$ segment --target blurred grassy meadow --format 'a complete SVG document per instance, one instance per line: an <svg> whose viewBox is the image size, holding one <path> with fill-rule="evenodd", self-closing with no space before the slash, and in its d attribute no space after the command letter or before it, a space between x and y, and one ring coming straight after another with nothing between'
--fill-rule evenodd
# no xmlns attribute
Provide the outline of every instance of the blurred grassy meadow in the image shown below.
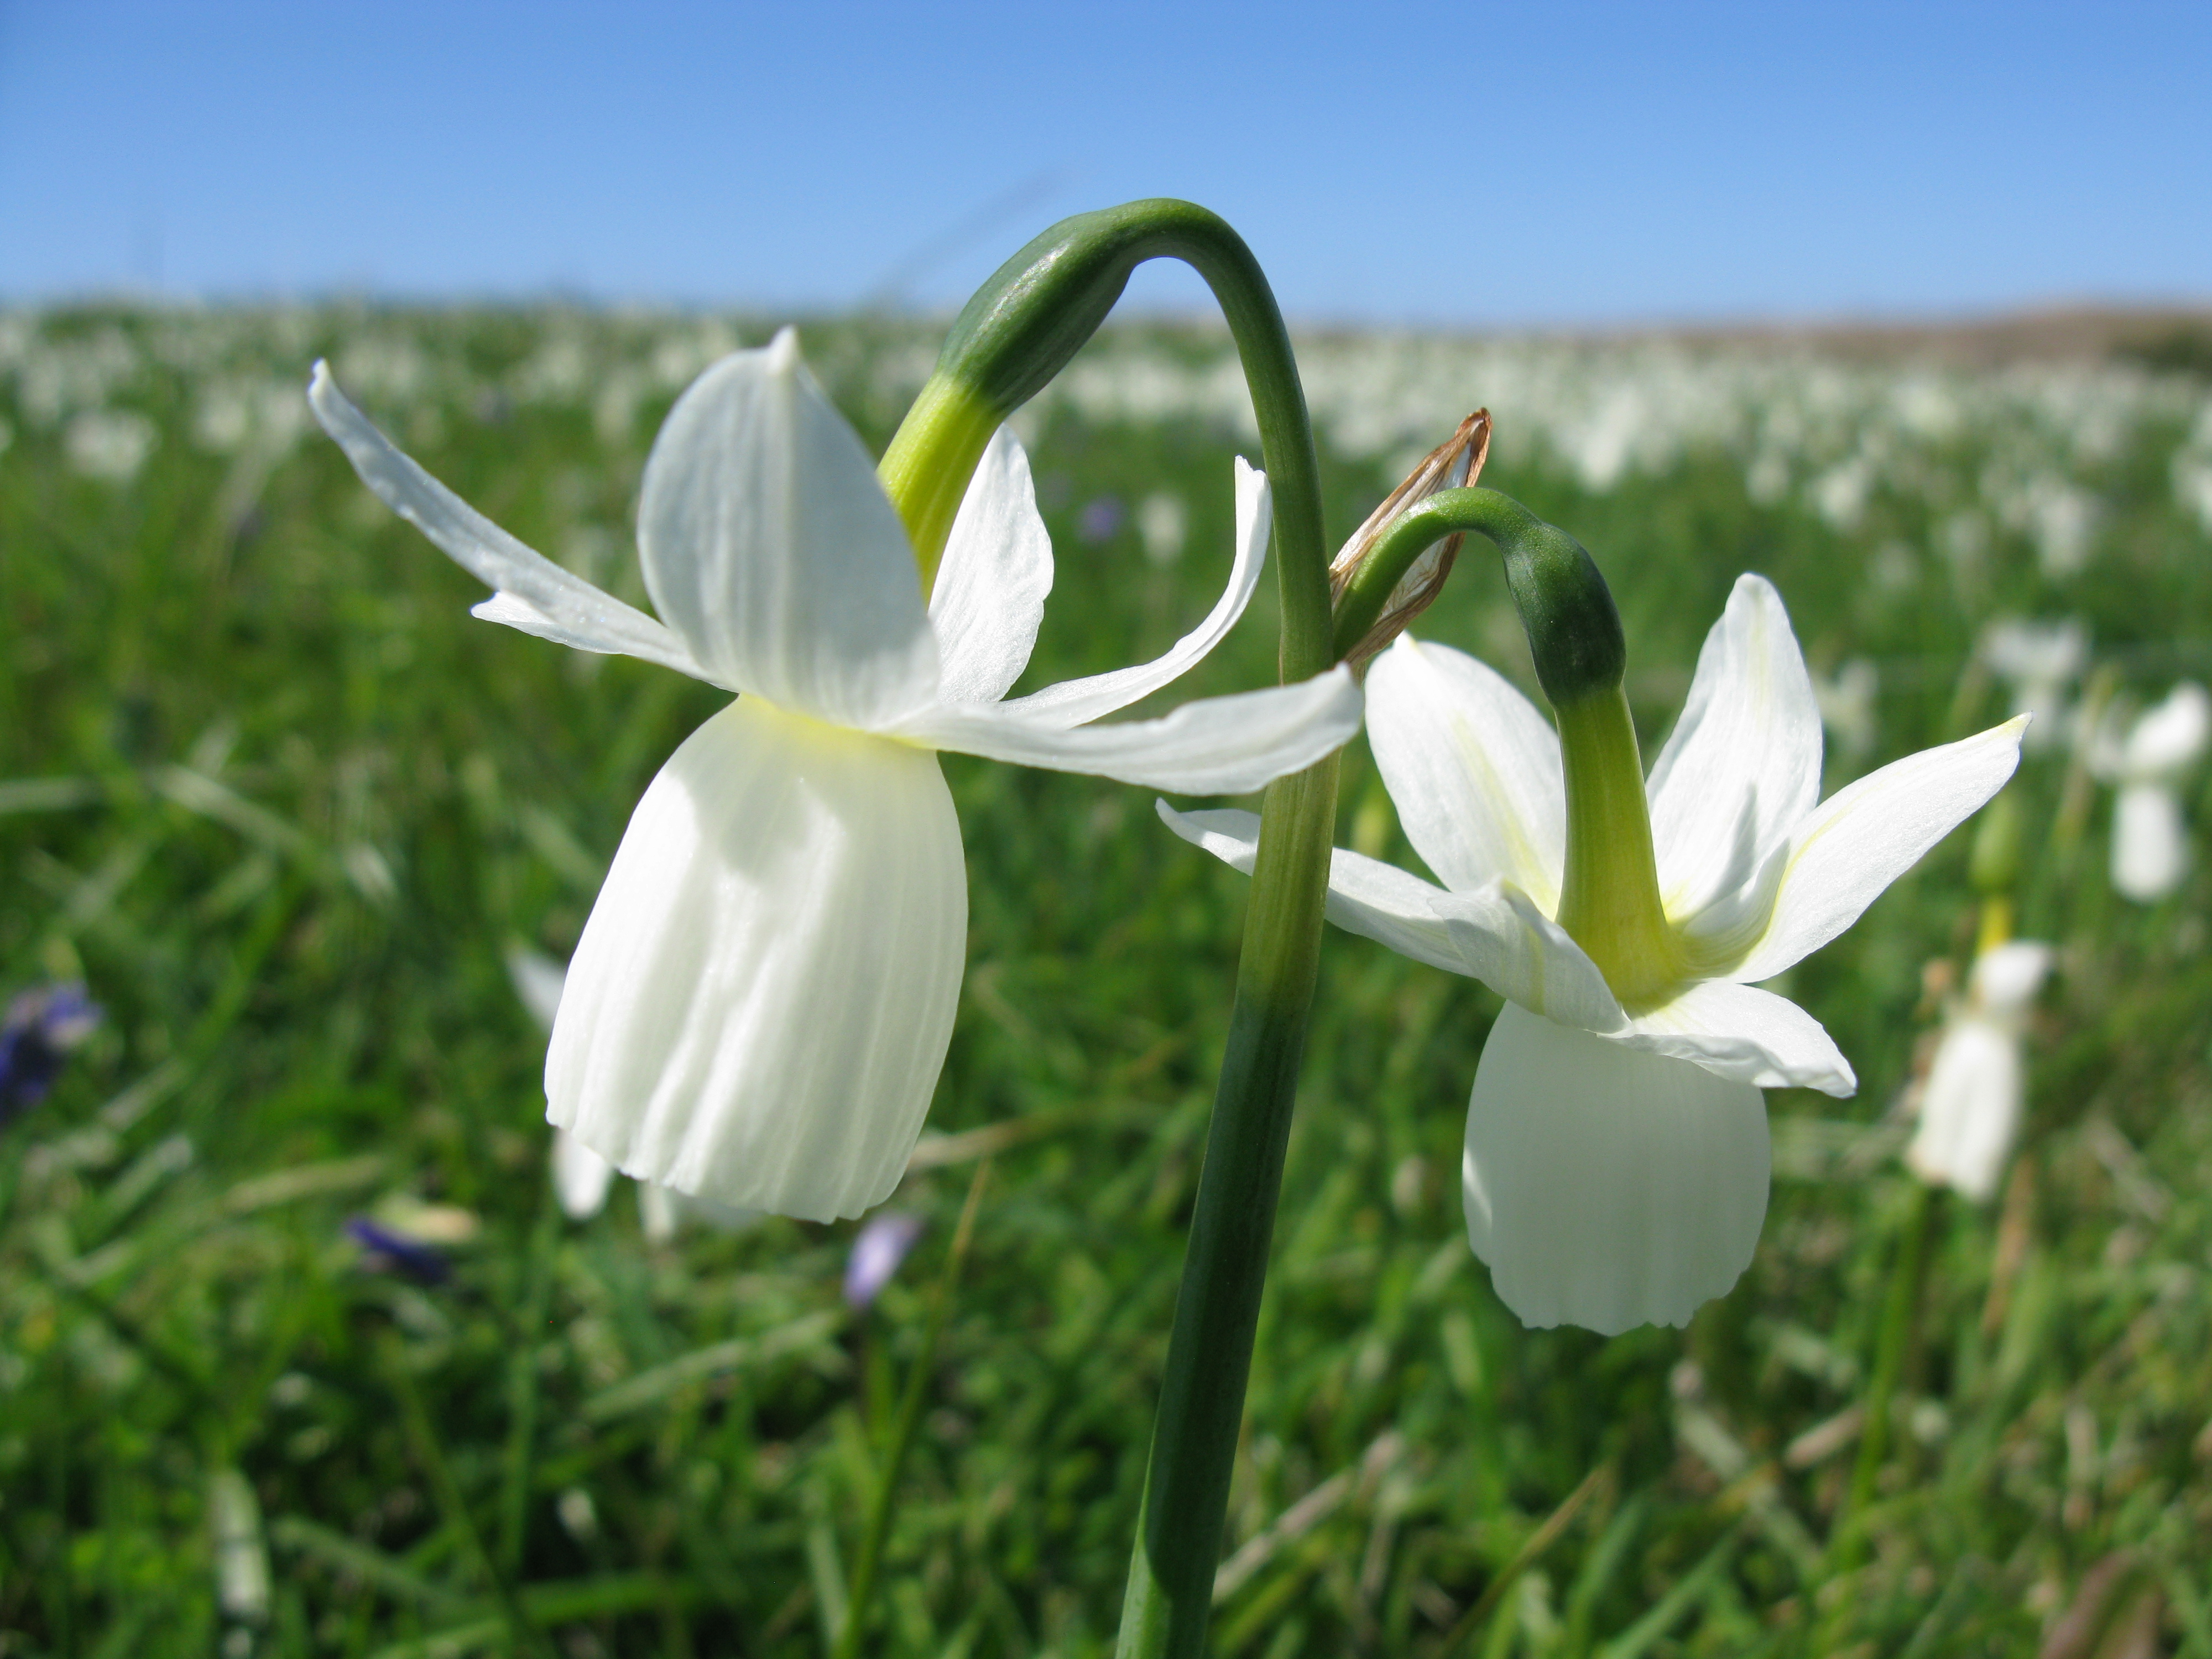
<svg viewBox="0 0 2212 1659"><path fill-rule="evenodd" d="M501 525L636 604L633 495L657 421L689 377L769 319L337 309L0 312L0 993L82 979L106 1016L47 1098L0 1129L0 1655L818 1655L837 1620L888 1424L975 1169L991 1164L896 1522L872 1652L1063 1656L1109 1652L1231 983L1244 883L1158 826L1146 791L946 757L972 878L969 977L928 1135L895 1206L927 1219L919 1248L871 1311L848 1312L838 1285L854 1229L781 1221L647 1240L629 1182L595 1220L566 1221L549 1190L539 1033L508 981L514 945L565 958L645 781L720 696L652 665L573 653L468 617L481 589L369 496L305 414L314 357L415 455ZM1802 1651L1808 1632L1863 1655L2212 1655L2212 980L2203 869L2156 905L2126 902L2106 880L2111 799L2063 739L2031 753L2012 787L2029 833L2019 931L2063 951L2030 1029L2028 1128L2001 1199L1939 1205L1862 1566L1838 1575L1830 1553L1893 1261L1917 1188L1899 1162L1911 1084L1974 937L1966 831L1942 847L1786 987L1833 1032L1863 1081L1853 1101L1776 1091L1774 1198L1753 1268L1686 1331L1523 1331L1467 1249L1455 1181L1466 1098L1495 998L1358 939L1328 939L1217 1598L1221 1654L1739 1655ZM1678 710L1698 644L1742 569L1778 583L1816 675L1839 686L1826 787L2009 712L1980 641L1992 620L2079 618L2092 641L2087 695L2146 705L2212 668L2212 384L2185 362L2050 361L1946 368L1773 346L1335 336L1301 342L1337 537L1471 407L1495 413L1490 483L1579 535L1620 597L1648 756ZM1060 562L1029 688L1153 655L1204 612L1227 570L1232 453L1256 454L1232 357L1217 333L1146 324L1109 330L1021 421ZM920 324L823 319L803 331L809 361L873 447L885 441L935 352ZM1528 676L1495 565L1474 546L1419 631ZM1164 702L1272 679L1273 582L1225 647ZM1340 842L1413 863L1359 744L1347 754ZM451 1268L441 1283L379 1268L344 1231L356 1215L435 1239ZM2212 814L2201 770L2184 787L2193 825Z"/></svg>

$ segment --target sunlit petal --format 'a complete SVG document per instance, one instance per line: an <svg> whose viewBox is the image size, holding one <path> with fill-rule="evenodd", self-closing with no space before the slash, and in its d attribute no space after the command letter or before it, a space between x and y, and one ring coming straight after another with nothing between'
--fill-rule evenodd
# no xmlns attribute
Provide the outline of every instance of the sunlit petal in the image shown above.
<svg viewBox="0 0 2212 1659"><path fill-rule="evenodd" d="M1740 576L1722 616L1707 635L1686 706L1648 779L1652 830L1662 901L1668 915L1680 922L1744 885L1816 803L1820 782L1822 730L1814 690L1780 597L1765 578Z"/></svg>
<svg viewBox="0 0 2212 1659"><path fill-rule="evenodd" d="M1752 982L1777 975L1846 929L1880 894L1998 790L2015 769L2026 717L2018 717L1966 739L1910 756L1856 781L1820 805L1792 832L1767 927L1726 977Z"/></svg>
<svg viewBox="0 0 2212 1659"><path fill-rule="evenodd" d="M931 707L886 729L916 744L1057 770L1101 775L1184 793L1243 793L1316 762L1347 741L1360 724L1361 696L1348 671L1340 666L1298 684L1187 703L1163 719L1063 729L1025 717L1020 703Z"/></svg>
<svg viewBox="0 0 2212 1659"><path fill-rule="evenodd" d="M807 374L788 329L769 347L732 354L703 373L676 402L645 466L640 509L640 551L647 587L658 611L720 682L824 720L866 730L927 701L938 690L938 659L911 544L857 436Z"/></svg>
<svg viewBox="0 0 2212 1659"><path fill-rule="evenodd" d="M1473 1088L1463 1159L1463 1203L1473 1249L1490 1266L1499 1297L1528 1326L1579 1325L1610 1335L1644 1323L1684 1325L1701 1304L1727 1292L1752 1259L1767 1202L1771 1152L1763 1098L1756 1086L1719 1078L1705 1069L1559 1025L1509 1003L1489 1035Z"/></svg>
<svg viewBox="0 0 2212 1659"><path fill-rule="evenodd" d="M1612 1032L1623 1027L1626 1018L1600 969L1581 947L1523 891L1500 879L1472 892L1443 893L1432 906L1444 921L1461 957L1461 969L1522 1007L1565 1024L1587 1031Z"/></svg>
<svg viewBox="0 0 2212 1659"><path fill-rule="evenodd" d="M325 363L317 362L309 392L310 406L327 433L340 445L365 484L391 508L421 531L447 556L496 592L473 614L586 651L632 655L713 683L722 683L669 629L544 557L477 513L392 444L337 389Z"/></svg>
<svg viewBox="0 0 2212 1659"><path fill-rule="evenodd" d="M1856 1074L1823 1027L1806 1012L1786 999L1752 987L1718 980L1691 982L1667 1003L1638 1015L1617 1039L1627 1045L1692 1062L1720 1077L1767 1088L1791 1086L1810 1088L1842 1098L1856 1091Z"/></svg>
<svg viewBox="0 0 2212 1659"><path fill-rule="evenodd" d="M1565 848L1565 798L1559 739L1551 722L1500 675L1465 653L1403 636L1374 661L1368 678L1369 741L1407 837L1446 887L1471 892L1499 878L1528 894L1547 915L1556 913Z"/></svg>
<svg viewBox="0 0 2212 1659"><path fill-rule="evenodd" d="M1028 665L1054 579L1053 550L1048 533L1037 511L1028 457L1011 429L1001 426L987 449L956 517L931 592L928 612L941 657L940 699L953 703L992 702L1002 698Z"/></svg>
<svg viewBox="0 0 2212 1659"><path fill-rule="evenodd" d="M832 728L746 697L714 716L678 750L641 799L573 959L547 1065L550 1116L631 1175L720 1202L820 1220L858 1215L896 1188L919 1133L949 1039L964 951L966 893L957 820L935 757L906 745Z"/></svg>
<svg viewBox="0 0 2212 1659"><path fill-rule="evenodd" d="M1040 724L1069 728L1128 706L1176 679L1206 656L1230 630L1249 604L1263 569L1272 523L1271 499L1265 475L1239 458L1236 461L1237 543L1229 585L1207 617L1160 657L1147 664L1056 684L1007 705Z"/></svg>
<svg viewBox="0 0 2212 1659"><path fill-rule="evenodd" d="M1326 913L1329 921L1346 931L1375 940L1414 959L1457 974L1467 971L1450 927L1434 912L1431 901L1450 896L1443 890L1387 864L1342 848L1333 848ZM1179 813L1163 801L1155 803L1160 817L1175 833L1249 876L1255 862L1260 819L1255 813L1233 810Z"/></svg>

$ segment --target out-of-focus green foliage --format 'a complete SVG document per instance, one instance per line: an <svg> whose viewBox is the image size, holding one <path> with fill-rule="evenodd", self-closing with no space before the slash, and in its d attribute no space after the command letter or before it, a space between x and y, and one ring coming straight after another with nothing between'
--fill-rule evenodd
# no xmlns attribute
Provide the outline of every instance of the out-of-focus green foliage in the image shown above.
<svg viewBox="0 0 2212 1659"><path fill-rule="evenodd" d="M430 469L531 544L641 604L628 527L645 448L675 392L761 325L568 312L0 314L0 989L81 977L108 1016L52 1093L0 1139L0 1655L453 1655L506 1650L515 1617L562 1655L822 1652L899 1381L975 1158L996 1156L889 1555L879 1651L987 1656L1103 1654L1111 1637L1235 953L1243 882L1164 832L1142 791L947 757L971 860L969 978L920 1167L896 1201L931 1220L912 1265L861 1317L837 1293L850 1231L782 1221L647 1243L626 1182L601 1218L571 1224L551 1206L536 1031L501 966L513 943L565 955L643 783L718 695L644 664L578 655L468 618L473 583L372 500L307 422L301 391L315 356ZM1966 835L1943 846L1790 984L1858 1068L1856 1101L1774 1094L1778 1182L1755 1267L1686 1332L1523 1332L1465 1246L1455 1182L1464 1101L1495 999L1357 939L1329 939L1221 1576L1218 1646L1234 1654L1794 1654L1814 1628L1869 1656L2119 1652L2212 1654L2212 1078L2204 875L2150 908L2115 898L2104 877L2109 806L2065 740L2031 756L2014 785L2026 830L2020 930L2063 949L2032 1033L2028 1133L2001 1203L1940 1207L1863 1568L1834 1579L1825 1565L1909 1182L1898 1159L1915 1065L1972 940ZM1595 552L1620 603L1646 745L1662 738L1733 577L1755 568L1778 583L1817 674L1871 662L1875 699L1830 758L1828 786L2008 712L1975 641L1993 617L2081 617L2094 642L2093 695L2148 701L2212 660L2212 402L2187 373L2119 366L1969 374L1644 348L1335 338L1305 343L1334 534L1348 533L1416 453L1482 402L1498 419L1487 476ZM1220 337L1159 327L1109 331L1024 420L1060 566L1029 688L1153 654L1204 611L1227 568L1237 389ZM936 343L908 325L825 322L805 332L808 356L872 446L884 442ZM1503 580L1476 547L1418 629L1528 678ZM427 1286L365 1267L343 1221L442 1205L451 1279ZM1274 617L1268 599L1168 702L1271 679ZM1340 841L1411 863L1363 749L1353 748ZM234 1573L259 1550L270 1567L264 1612Z"/></svg>

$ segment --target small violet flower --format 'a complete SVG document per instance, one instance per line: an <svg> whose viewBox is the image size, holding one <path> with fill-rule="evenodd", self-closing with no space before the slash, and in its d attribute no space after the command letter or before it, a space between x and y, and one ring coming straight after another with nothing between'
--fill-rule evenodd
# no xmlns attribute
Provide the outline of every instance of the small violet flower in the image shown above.
<svg viewBox="0 0 2212 1659"><path fill-rule="evenodd" d="M888 1212L872 1218L858 1231L848 1259L843 1281L843 1294L848 1304L858 1311L872 1305L919 1239L924 1229L924 1219L915 1213Z"/></svg>
<svg viewBox="0 0 2212 1659"><path fill-rule="evenodd" d="M47 1096L70 1053L87 1038L102 1018L102 1010L88 1000L82 983L64 983L22 993L12 1000L0 1025L0 1127Z"/></svg>
<svg viewBox="0 0 2212 1659"><path fill-rule="evenodd" d="M393 1273L428 1287L443 1284L451 1277L451 1267L443 1254L434 1246L366 1215L355 1215L344 1223L344 1232L362 1250L362 1265L374 1272Z"/></svg>
<svg viewBox="0 0 2212 1659"><path fill-rule="evenodd" d="M1506 1304L1530 1326L1580 1325L1610 1334L1644 1322L1679 1325L1733 1285L1752 1259L1768 1199L1771 1149L1761 1090L1790 1085L1849 1096L1856 1077L1821 1025L1785 998L1755 988L1842 933L1880 893L1994 793L2015 769L2024 719L1880 769L1820 803L1821 725L1809 677L1778 594L1762 577L1743 576L1705 643L1684 712L1645 781L1620 692L1559 709L1559 729L1501 676L1468 655L1405 637L1376 659L1368 678L1370 744L1407 836L1443 886L1342 848L1333 853L1328 919L1427 963L1480 979L1508 1000L1486 1042L1472 1091L1463 1158L1463 1206L1471 1243ZM1247 872L1255 855L1257 820L1243 812L1176 813L1160 807L1176 831Z"/></svg>

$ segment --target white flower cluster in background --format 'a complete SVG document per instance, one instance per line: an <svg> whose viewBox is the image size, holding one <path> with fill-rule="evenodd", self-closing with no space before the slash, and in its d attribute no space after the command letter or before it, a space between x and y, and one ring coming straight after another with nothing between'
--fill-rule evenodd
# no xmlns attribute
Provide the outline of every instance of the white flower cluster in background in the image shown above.
<svg viewBox="0 0 2212 1659"><path fill-rule="evenodd" d="M2000 532L2026 538L2046 576L2061 581L2087 568L2112 520L2111 464L2147 440L2172 446L2165 457L2175 507L2212 535L2212 402L2198 382L2121 362L2033 362L1996 370L1897 361L1844 362L1808 344L1339 331L1301 337L1297 349L1317 429L1339 453L1399 472L1478 399L1496 415L1502 458L1561 468L1593 493L1716 455L1740 469L1750 497L1767 505L1795 501L1843 534L1862 531L1883 498L1917 501L1943 526L1936 552L1971 565ZM168 386L187 388L193 444L213 453L283 454L303 434L295 392L302 365L324 354L339 379L375 403L422 407L447 399L488 414L526 409L584 409L603 444L643 443L674 396L711 362L768 335L762 325L722 315L547 307L526 316L527 333L512 362L491 369L447 348L451 323L438 314L343 306L0 313L0 416L21 433L64 433L71 463L91 476L126 482L148 450L131 422ZM1253 416L1233 346L1221 331L1137 325L1104 331L1024 416L1030 434L1057 407L1106 423L1193 420L1249 437ZM927 377L942 331L938 319L829 321L806 333L809 358L849 410L891 420Z"/></svg>

